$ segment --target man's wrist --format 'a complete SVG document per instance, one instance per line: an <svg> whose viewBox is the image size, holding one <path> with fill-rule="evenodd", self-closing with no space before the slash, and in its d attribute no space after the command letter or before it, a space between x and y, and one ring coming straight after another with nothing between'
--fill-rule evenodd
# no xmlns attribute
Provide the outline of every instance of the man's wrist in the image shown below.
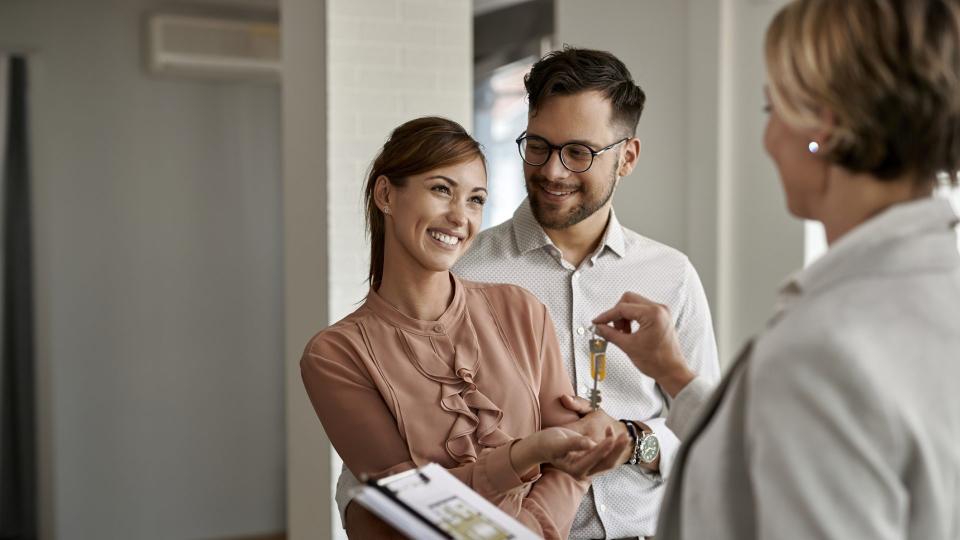
<svg viewBox="0 0 960 540"><path fill-rule="evenodd" d="M621 422L634 424L636 430L637 438L633 447L633 453L626 464L634 464L653 473L659 473L659 469L660 457L659 452L654 461L647 463L643 462L640 458L640 449L641 443L645 435L657 435L653 428L643 422L635 420L621 420Z"/></svg>
<svg viewBox="0 0 960 540"><path fill-rule="evenodd" d="M631 437L631 444L628 445L621 456L620 463L627 463L634 451L633 436L634 436L629 430L624 419L615 423L615 436L620 436L625 433Z"/></svg>
<svg viewBox="0 0 960 540"><path fill-rule="evenodd" d="M642 436L639 425L635 422L630 420L620 419L619 421L625 428L628 432L631 442L628 448L629 451L625 460L621 460L622 464L637 465L638 461L637 457L640 440Z"/></svg>

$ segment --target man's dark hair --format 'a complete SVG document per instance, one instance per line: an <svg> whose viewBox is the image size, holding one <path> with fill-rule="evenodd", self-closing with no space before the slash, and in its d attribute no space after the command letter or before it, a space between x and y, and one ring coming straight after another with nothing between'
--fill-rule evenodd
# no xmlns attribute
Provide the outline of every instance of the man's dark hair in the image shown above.
<svg viewBox="0 0 960 540"><path fill-rule="evenodd" d="M562 50L550 52L539 60L525 77L524 81L528 96L531 115L536 115L541 105L550 97L571 95L586 91L599 91L610 101L612 108L612 121L626 130L626 134L634 136L646 99L644 91L636 84L625 64L609 52L565 46Z"/></svg>

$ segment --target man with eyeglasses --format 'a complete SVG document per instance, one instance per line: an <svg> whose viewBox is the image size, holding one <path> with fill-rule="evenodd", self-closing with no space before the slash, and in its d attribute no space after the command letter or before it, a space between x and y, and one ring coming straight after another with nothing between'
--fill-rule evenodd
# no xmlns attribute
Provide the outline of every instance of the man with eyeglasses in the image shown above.
<svg viewBox="0 0 960 540"><path fill-rule="evenodd" d="M662 491L680 441L665 425L667 397L653 381L640 373L622 351L613 346L607 348L606 377L600 386L602 393L601 410L592 413L585 397L592 387L589 353L591 319L616 304L626 292L638 293L670 309L683 354L693 370L708 380L719 380L719 367L709 308L698 276L685 254L622 227L611 207L616 186L636 165L641 146L635 132L646 98L623 63L609 52L569 48L548 54L535 64L525 79L529 100L528 127L518 140L528 195L511 219L480 234L471 249L453 269L468 280L514 283L531 291L550 309L569 374L580 398L567 400L565 405L583 415L575 429L599 437L608 424L635 437L636 443L622 458L624 465L592 479L592 487L582 502L571 530L570 538L605 538L644 537L654 535Z"/></svg>
<svg viewBox="0 0 960 540"><path fill-rule="evenodd" d="M683 355L693 370L710 382L719 379L717 353L708 305L697 273L683 253L620 226L611 205L618 181L632 172L641 150L635 133L646 97L622 62L608 52L569 48L548 54L535 64L525 80L530 105L527 130L516 140L523 162L528 197L510 220L481 233L453 271L468 280L517 284L532 292L550 309L565 363L579 397L566 399L564 404L583 416L572 428L599 439L608 425L629 434L636 443L621 458L624 465L592 479L592 486L581 503L569 538L641 538L654 535L665 480L680 443L665 425L667 398L653 380L641 374L621 350L608 346L601 409L593 412L584 398L592 387L589 356L590 320L617 303L626 292L638 293L670 308ZM343 517L349 500L346 495L357 480L344 468L337 488L337 501Z"/></svg>

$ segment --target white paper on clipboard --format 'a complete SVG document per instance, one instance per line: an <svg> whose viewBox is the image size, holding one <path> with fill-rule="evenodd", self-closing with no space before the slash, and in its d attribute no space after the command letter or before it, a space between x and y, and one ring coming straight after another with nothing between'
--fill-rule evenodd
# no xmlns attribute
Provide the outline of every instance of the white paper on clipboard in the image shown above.
<svg viewBox="0 0 960 540"><path fill-rule="evenodd" d="M373 485L364 485L355 489L353 495L355 500L409 538L432 540L454 539L459 540L535 540L541 538L461 482L439 465L431 463L425 466L381 479Z"/></svg>

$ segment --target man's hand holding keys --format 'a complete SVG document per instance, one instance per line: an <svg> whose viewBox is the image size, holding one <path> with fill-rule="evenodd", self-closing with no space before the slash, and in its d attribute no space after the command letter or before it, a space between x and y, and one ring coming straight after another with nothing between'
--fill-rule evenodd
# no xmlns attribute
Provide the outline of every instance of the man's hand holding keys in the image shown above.
<svg viewBox="0 0 960 540"><path fill-rule="evenodd" d="M636 293L626 292L615 306L599 315L591 321L596 325L596 333L625 352L639 370L656 381L671 397L675 397L696 375L687 365L683 357L677 338L671 313L666 306L654 302Z"/></svg>

